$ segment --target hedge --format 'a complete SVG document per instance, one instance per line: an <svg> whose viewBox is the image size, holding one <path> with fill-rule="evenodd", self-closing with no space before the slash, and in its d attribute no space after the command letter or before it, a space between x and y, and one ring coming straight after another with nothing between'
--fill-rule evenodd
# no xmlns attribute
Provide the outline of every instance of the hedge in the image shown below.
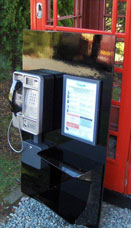
<svg viewBox="0 0 131 228"><path fill-rule="evenodd" d="M22 51L22 39L23 29L30 28L30 0L23 0L25 1L17 0L0 0L0 79L4 78L8 78L9 75L10 77L10 72L14 70L19 70L21 69ZM60 16L64 15L73 14L73 0L58 0L58 10L59 8L58 14L60 14ZM69 20L59 22L59 25L69 26L73 26L73 22L71 19L67 19ZM51 13L53 14L52 10Z"/></svg>
<svg viewBox="0 0 131 228"><path fill-rule="evenodd" d="M0 0L0 79L3 78L7 78L11 71L15 69L19 69L21 68L22 48L22 32L24 28L29 28L30 26L30 5L29 0L24 1L18 0L11 1L9 0Z"/></svg>

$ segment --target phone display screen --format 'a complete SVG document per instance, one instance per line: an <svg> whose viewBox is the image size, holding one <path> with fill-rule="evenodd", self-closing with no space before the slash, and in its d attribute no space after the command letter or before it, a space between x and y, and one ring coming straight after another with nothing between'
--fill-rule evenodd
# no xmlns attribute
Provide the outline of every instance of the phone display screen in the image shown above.
<svg viewBox="0 0 131 228"><path fill-rule="evenodd" d="M27 79L26 77L26 84L32 86L33 86L33 79L28 77Z"/></svg>

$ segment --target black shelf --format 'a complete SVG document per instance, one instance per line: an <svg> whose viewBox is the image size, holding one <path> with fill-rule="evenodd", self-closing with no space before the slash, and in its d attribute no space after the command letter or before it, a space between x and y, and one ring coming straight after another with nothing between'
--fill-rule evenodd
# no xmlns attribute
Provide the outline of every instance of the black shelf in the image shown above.
<svg viewBox="0 0 131 228"><path fill-rule="evenodd" d="M86 144L86 151L82 151L86 153L85 154L81 153L81 150L75 150L71 149L72 148L73 148L74 141L72 141L59 145L61 146L56 146L43 151L38 153L38 154L44 161L60 170L65 173L74 178L81 178L86 173L95 168L99 165L99 163L88 158L88 147ZM94 148L94 150L97 148L92 146L90 146ZM71 148L70 149L66 149L69 148Z"/></svg>

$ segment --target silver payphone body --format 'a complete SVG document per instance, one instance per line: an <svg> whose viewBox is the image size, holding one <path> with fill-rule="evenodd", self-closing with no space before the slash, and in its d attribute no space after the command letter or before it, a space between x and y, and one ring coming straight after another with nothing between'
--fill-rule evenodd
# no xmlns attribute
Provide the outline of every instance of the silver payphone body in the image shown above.
<svg viewBox="0 0 131 228"><path fill-rule="evenodd" d="M42 131L42 121L43 101L42 103L43 97L43 92L44 82L43 78L39 75L34 75L29 73L21 72L17 72L17 71L13 73L13 81L9 96L10 103L14 102L18 107L22 107L20 111L16 113L15 112L11 115L13 115L13 125L18 128L22 130L30 133L36 135L40 134ZM19 82L21 82L21 87L16 90L15 91L14 85L15 84Z"/></svg>

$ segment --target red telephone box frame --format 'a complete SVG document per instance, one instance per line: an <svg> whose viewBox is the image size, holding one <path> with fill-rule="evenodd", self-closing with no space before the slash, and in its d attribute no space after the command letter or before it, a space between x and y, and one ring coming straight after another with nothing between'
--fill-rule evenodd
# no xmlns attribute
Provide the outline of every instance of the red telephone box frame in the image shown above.
<svg viewBox="0 0 131 228"><path fill-rule="evenodd" d="M126 18L125 33L120 33L116 32L117 23L118 5L118 0L111 0L113 1L112 16L112 27L111 32L109 32L97 29L82 29L82 18L83 0L74 0L74 13L73 17L69 16L64 17L63 19L70 18L74 18L74 27L66 27L58 26L58 9L57 0L53 0L53 18L49 23L49 4L50 0L30 0L31 14L31 30L46 30L76 32L86 33L109 34L115 34L119 38L123 38L125 46L124 51L124 62L122 68L118 67L114 67L114 71L122 74L121 98L120 102L118 101L112 100L112 105L120 108L119 117L119 123L117 131L109 130L109 135L116 136L117 140L115 159L107 157L106 171L105 182L105 188L125 194L131 194L131 132L131 79L131 0L119 0L127 3L126 10ZM41 2L42 6L43 17L40 19L37 18L36 11L36 4ZM51 26L50 22L54 22ZM101 2L98 0L99 4ZM103 2L106 0L102 0Z"/></svg>

